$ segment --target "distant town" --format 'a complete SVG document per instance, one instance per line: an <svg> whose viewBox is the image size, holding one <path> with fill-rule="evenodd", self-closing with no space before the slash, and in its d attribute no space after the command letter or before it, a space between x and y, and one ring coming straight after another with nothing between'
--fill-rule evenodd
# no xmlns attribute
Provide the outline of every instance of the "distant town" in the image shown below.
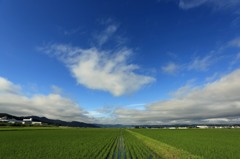
<svg viewBox="0 0 240 159"><path fill-rule="evenodd" d="M121 124L113 125L108 125L100 124L102 125L96 124L90 124L79 122L67 122L59 120L47 119L48 118L34 116L30 117L20 117L14 116L7 114L0 114L0 126L45 126L49 125L56 126L78 127L110 127L115 128L113 127L124 128L132 128L137 129L141 128L150 129L189 129L193 128L204 129L229 129L240 128L240 124L200 124L186 125L182 124L176 125L119 125Z"/></svg>
<svg viewBox="0 0 240 159"><path fill-rule="evenodd" d="M222 124L224 125L218 124L215 125L213 124L209 125L183 125L185 126L181 125L157 125L151 126L153 125L139 126L135 126L134 128L138 129L138 128L155 129L189 129L193 128L206 129L221 129L226 128L224 129L228 128L229 129L240 128L240 124L235 124L231 125L230 123L230 125Z"/></svg>
<svg viewBox="0 0 240 159"><path fill-rule="evenodd" d="M42 122L37 121L33 121L32 118L28 118L20 120L18 120L14 118L8 118L8 116L4 116L0 118L0 122L2 123L15 124L31 125L42 125Z"/></svg>
<svg viewBox="0 0 240 159"><path fill-rule="evenodd" d="M76 121L64 121L57 119L49 119L45 117L33 116L15 116L10 114L4 113L0 113L0 126L54 126L73 127L95 127L93 128L100 127L94 124L90 124L82 122Z"/></svg>

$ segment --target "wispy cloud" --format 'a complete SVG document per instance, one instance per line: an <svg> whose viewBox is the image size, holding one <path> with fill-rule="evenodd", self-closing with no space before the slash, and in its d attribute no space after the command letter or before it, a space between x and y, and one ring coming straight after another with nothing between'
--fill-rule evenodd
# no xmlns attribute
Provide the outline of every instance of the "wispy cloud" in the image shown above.
<svg viewBox="0 0 240 159"><path fill-rule="evenodd" d="M172 75L173 75L180 72L181 71L197 71L199 72L206 71L210 70L211 66L220 62L222 62L225 60L226 63L229 63L229 68L233 68L231 67L235 65L240 61L240 55L239 51L240 45L240 38L238 37L226 42L221 46L218 48L214 50L209 51L209 53L205 55L201 56L194 56L188 61L190 62L181 63L171 62L175 60L172 60L165 65L164 64L161 68L162 72ZM231 49L235 49L237 50L236 52L232 52ZM179 61L179 60L174 57L171 58L175 59Z"/></svg>
<svg viewBox="0 0 240 159"><path fill-rule="evenodd" d="M86 116L89 114L82 109L81 109L79 105L70 99L56 93L51 93L47 95L39 94L32 95L31 97L26 96L20 91L21 87L15 84L3 77L0 77L0 112L3 112L15 115L23 116L26 115L34 115L43 116L54 119L58 119L70 121L78 121L91 122L94 120ZM60 89L55 86L54 89Z"/></svg>
<svg viewBox="0 0 240 159"><path fill-rule="evenodd" d="M51 87L53 93L56 94L62 94L63 92L63 91L60 87L53 85Z"/></svg>
<svg viewBox="0 0 240 159"><path fill-rule="evenodd" d="M57 26L57 29L59 33L66 36L79 35L84 34L84 30L83 27L78 26L78 27L71 28L67 28L62 26Z"/></svg>
<svg viewBox="0 0 240 159"><path fill-rule="evenodd" d="M217 72L212 75L208 77L206 77L205 81L208 82L212 82L219 78L221 75L221 74Z"/></svg>
<svg viewBox="0 0 240 159"><path fill-rule="evenodd" d="M208 1L206 0L180 0L179 3L179 7L183 9L188 9L197 7L202 5Z"/></svg>
<svg viewBox="0 0 240 159"><path fill-rule="evenodd" d="M137 104L132 104L121 106L121 108L127 108L131 109L144 110L146 105L145 103L135 103Z"/></svg>
<svg viewBox="0 0 240 159"><path fill-rule="evenodd" d="M78 33L81 29L81 27L76 28L67 30L64 30L63 33L64 35L68 36Z"/></svg>
<svg viewBox="0 0 240 159"><path fill-rule="evenodd" d="M13 83L6 79L0 76L0 93L9 93L18 94L21 90L21 86L13 84Z"/></svg>
<svg viewBox="0 0 240 159"><path fill-rule="evenodd" d="M190 64L188 64L187 69L190 70L202 71L206 71L212 63L214 63L215 60L214 59L212 55L208 55L201 58L199 57L194 58L193 61L190 62Z"/></svg>
<svg viewBox="0 0 240 159"><path fill-rule="evenodd" d="M111 43L111 47L114 48L123 47L129 40L127 37L123 36L123 35L120 29L120 23L119 23L114 20L110 18L106 19L102 19L98 20L98 24L101 29L94 32L92 42L95 47L101 48L106 46Z"/></svg>
<svg viewBox="0 0 240 159"><path fill-rule="evenodd" d="M75 47L68 45L54 44L41 49L48 53L53 54L66 64L79 84L86 86L87 88L99 90L107 91L111 93L115 96L120 96L125 94L129 94L138 90L145 85L150 83L156 80L152 77L141 75L134 72L139 68L139 66L134 64L129 64L128 60L132 54L132 50L127 48L122 48L119 50L112 51L108 51L100 50L96 48L83 49L79 47Z"/></svg>
<svg viewBox="0 0 240 159"><path fill-rule="evenodd" d="M171 75L175 75L180 72L183 71L199 71L197 72L207 71L212 65L220 60L221 56L216 56L216 54L208 54L208 55L200 57L200 56L195 57L189 62L184 63L180 64L177 64L173 62L170 62L165 65L164 64L161 68L161 71L167 74Z"/></svg>
<svg viewBox="0 0 240 159"><path fill-rule="evenodd" d="M236 38L232 40L228 43L229 48L230 47L240 47L240 38Z"/></svg>
<svg viewBox="0 0 240 159"><path fill-rule="evenodd" d="M110 24L112 25L108 25L106 28L106 29L99 33L95 35L95 39L96 39L99 46L101 46L107 42L113 35L117 30L118 29L118 25L114 24Z"/></svg>
<svg viewBox="0 0 240 159"><path fill-rule="evenodd" d="M234 66L238 64L240 64L240 53L238 53L230 63L229 67L230 69Z"/></svg>
<svg viewBox="0 0 240 159"><path fill-rule="evenodd" d="M240 1L238 0L179 0L179 7L183 9L188 9L198 7L204 5L209 6L215 9L230 9L235 8L233 9L238 9L238 8L240 5Z"/></svg>
<svg viewBox="0 0 240 159"><path fill-rule="evenodd" d="M240 114L240 81L239 83L240 75L240 69L239 69L213 82L207 84L201 87L187 87L181 88L175 92L178 92L184 90L184 96L178 96L168 100L156 102L148 105L145 110L141 110L125 108L120 108L115 111L116 121L123 123L129 123L130 120L134 124L142 124L173 123L205 123L215 119L224 118L228 119L230 122L234 122L234 119L239 118Z"/></svg>
<svg viewBox="0 0 240 159"><path fill-rule="evenodd" d="M195 86L194 88L195 79L191 79L193 80L186 81L188 82L183 86L179 88L175 91L170 93L170 95L174 98L181 98L185 96L192 91L198 87Z"/></svg>
<svg viewBox="0 0 240 159"><path fill-rule="evenodd" d="M202 6L205 6L213 8L215 10L224 10L229 9L235 12L239 11L240 1L238 0L157 0L157 2L172 2L176 3L179 7L180 8L185 10L195 8Z"/></svg>
<svg viewBox="0 0 240 159"><path fill-rule="evenodd" d="M180 70L181 66L180 66L173 62L169 62L168 64L161 67L161 70L165 73L174 75L175 74Z"/></svg>

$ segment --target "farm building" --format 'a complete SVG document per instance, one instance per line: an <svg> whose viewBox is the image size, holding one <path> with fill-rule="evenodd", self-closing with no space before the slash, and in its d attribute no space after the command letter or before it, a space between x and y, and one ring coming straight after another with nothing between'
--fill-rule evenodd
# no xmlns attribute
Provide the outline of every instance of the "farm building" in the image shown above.
<svg viewBox="0 0 240 159"><path fill-rule="evenodd" d="M205 125L200 125L202 126L196 126L197 128L204 129L209 128L209 127Z"/></svg>
<svg viewBox="0 0 240 159"><path fill-rule="evenodd" d="M42 125L42 122L34 121L33 122L32 118L28 118L30 119L23 119L22 124L29 125Z"/></svg>
<svg viewBox="0 0 240 159"><path fill-rule="evenodd" d="M32 118L27 119L19 120L13 118L9 118L6 116L4 116L0 118L0 122L3 123L8 123L13 124L20 123L26 125L42 125L42 122L37 121L33 121Z"/></svg>
<svg viewBox="0 0 240 159"><path fill-rule="evenodd" d="M23 119L23 120L22 124L29 125L33 124L32 123L32 118L28 118L30 119Z"/></svg>
<svg viewBox="0 0 240 159"><path fill-rule="evenodd" d="M5 116L4 116L0 118L0 122L8 122L9 121L7 117Z"/></svg>
<svg viewBox="0 0 240 159"><path fill-rule="evenodd" d="M0 118L0 122L13 124L18 123L22 123L22 121L21 120L17 120L13 118L10 118L10 119L6 116L4 116Z"/></svg>
<svg viewBox="0 0 240 159"><path fill-rule="evenodd" d="M42 125L42 122L40 122L32 121L32 125Z"/></svg>

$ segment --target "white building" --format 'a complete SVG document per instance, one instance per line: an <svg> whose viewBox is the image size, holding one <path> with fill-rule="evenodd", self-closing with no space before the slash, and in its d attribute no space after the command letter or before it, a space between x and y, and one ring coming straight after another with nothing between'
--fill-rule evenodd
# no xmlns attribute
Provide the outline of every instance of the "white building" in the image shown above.
<svg viewBox="0 0 240 159"><path fill-rule="evenodd" d="M189 129L186 127L180 127L177 129Z"/></svg>
<svg viewBox="0 0 240 159"><path fill-rule="evenodd" d="M197 128L204 129L208 128L208 126L204 125L200 125L202 126L197 126Z"/></svg>
<svg viewBox="0 0 240 159"><path fill-rule="evenodd" d="M42 122L33 121L32 118L28 118L30 119L23 119L22 124L29 125L42 125Z"/></svg>
<svg viewBox="0 0 240 159"><path fill-rule="evenodd" d="M7 116L4 116L0 118L0 122L8 122L9 120L8 121Z"/></svg>
<svg viewBox="0 0 240 159"><path fill-rule="evenodd" d="M32 125L42 125L42 122L40 122L32 121Z"/></svg>
<svg viewBox="0 0 240 159"><path fill-rule="evenodd" d="M32 118L28 118L30 119L23 119L23 120L22 124L29 125L33 124L32 123Z"/></svg>

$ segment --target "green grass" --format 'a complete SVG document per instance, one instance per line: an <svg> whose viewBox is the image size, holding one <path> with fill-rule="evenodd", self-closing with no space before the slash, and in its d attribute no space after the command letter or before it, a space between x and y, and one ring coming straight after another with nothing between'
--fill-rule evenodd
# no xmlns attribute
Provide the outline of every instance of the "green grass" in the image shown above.
<svg viewBox="0 0 240 159"><path fill-rule="evenodd" d="M198 129L176 130L154 129L134 129L133 131L167 144L172 146L202 157L208 159L238 159L240 155L239 147L240 145L240 129Z"/></svg>

